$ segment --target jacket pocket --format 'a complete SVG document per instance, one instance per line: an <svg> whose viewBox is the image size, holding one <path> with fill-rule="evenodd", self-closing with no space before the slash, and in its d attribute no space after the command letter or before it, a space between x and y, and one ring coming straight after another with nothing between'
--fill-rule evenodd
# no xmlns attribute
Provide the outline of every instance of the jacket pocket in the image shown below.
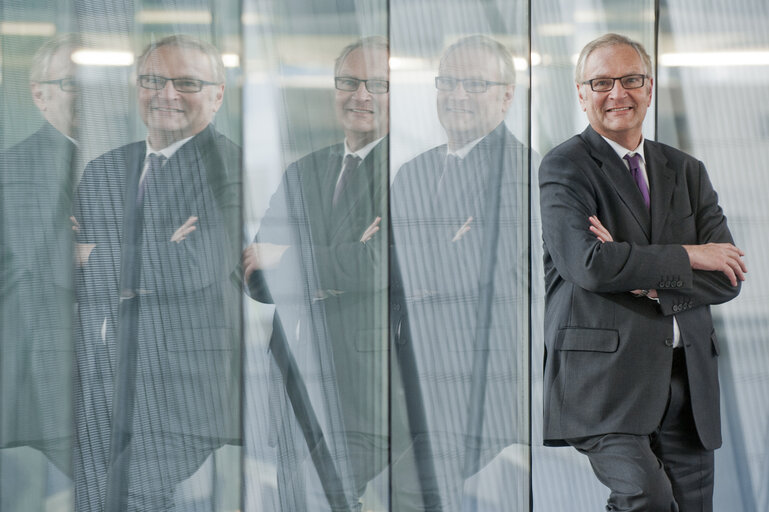
<svg viewBox="0 0 769 512"><path fill-rule="evenodd" d="M558 349L564 351L581 351L604 352L616 352L619 344L619 331L608 329L574 328L567 328L559 330L559 337L561 340Z"/></svg>

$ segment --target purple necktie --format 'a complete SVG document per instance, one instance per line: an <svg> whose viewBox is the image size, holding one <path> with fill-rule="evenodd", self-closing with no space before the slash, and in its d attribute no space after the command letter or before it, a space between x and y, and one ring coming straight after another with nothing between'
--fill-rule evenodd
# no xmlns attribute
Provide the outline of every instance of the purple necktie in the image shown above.
<svg viewBox="0 0 769 512"><path fill-rule="evenodd" d="M336 206L337 203L347 183L353 176L354 172L361 160L361 158L353 154L348 154L345 158L340 176L335 188L332 200L332 206Z"/></svg>
<svg viewBox="0 0 769 512"><path fill-rule="evenodd" d="M639 153L632 154L628 153L623 158L629 163L630 171L643 197L644 202L648 210L650 204L649 189L645 179L640 165L641 157Z"/></svg>
<svg viewBox="0 0 769 512"><path fill-rule="evenodd" d="M137 196L137 204L142 204L147 185L148 179L163 166L167 158L161 154L150 153L147 158L149 161L147 171L140 179Z"/></svg>

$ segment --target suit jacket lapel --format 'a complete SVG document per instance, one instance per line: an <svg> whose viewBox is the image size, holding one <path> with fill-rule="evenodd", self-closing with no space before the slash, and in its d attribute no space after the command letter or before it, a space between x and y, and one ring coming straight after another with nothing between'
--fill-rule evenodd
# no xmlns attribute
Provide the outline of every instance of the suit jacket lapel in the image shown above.
<svg viewBox="0 0 769 512"><path fill-rule="evenodd" d="M651 239L651 219L649 211L646 207L641 194L627 167L610 145L596 132L589 126L582 134L583 139L587 142L592 157L598 164L607 179L612 185L621 199L644 232L647 239ZM652 206L655 200L652 199Z"/></svg>
<svg viewBox="0 0 769 512"><path fill-rule="evenodd" d="M667 160L661 151L652 143L646 141L644 147L646 162L647 174L649 178L650 190L652 235L652 242L659 238L669 214L672 210L670 206L675 185L675 170L669 167Z"/></svg>

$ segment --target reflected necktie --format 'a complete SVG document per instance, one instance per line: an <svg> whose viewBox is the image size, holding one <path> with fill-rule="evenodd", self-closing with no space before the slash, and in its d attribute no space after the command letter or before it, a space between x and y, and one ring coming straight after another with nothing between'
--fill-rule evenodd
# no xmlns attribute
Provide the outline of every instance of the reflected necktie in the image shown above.
<svg viewBox="0 0 769 512"><path fill-rule="evenodd" d="M137 204L142 204L147 186L147 182L151 178L153 174L160 170L167 158L161 154L152 153L147 156L148 162L149 160L147 171L141 179L139 185L137 195Z"/></svg>
<svg viewBox="0 0 769 512"><path fill-rule="evenodd" d="M629 164L631 173L643 197L644 202L648 210L650 204L650 200L649 189L645 179L640 165L641 157L639 153L632 154L628 153L623 157Z"/></svg>
<svg viewBox="0 0 769 512"><path fill-rule="evenodd" d="M340 177L335 188L332 200L332 206L336 206L338 201L342 194L347 184L353 176L354 171L360 163L361 158L353 154L348 154L344 160L343 166Z"/></svg>

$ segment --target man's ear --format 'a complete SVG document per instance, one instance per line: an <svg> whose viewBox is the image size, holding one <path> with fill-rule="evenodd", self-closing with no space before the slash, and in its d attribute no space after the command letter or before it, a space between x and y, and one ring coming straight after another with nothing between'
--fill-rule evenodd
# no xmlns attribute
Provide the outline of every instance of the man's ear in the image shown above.
<svg viewBox="0 0 769 512"><path fill-rule="evenodd" d="M649 85L649 90L648 103L647 107L651 105L654 87L653 88L654 83L654 79L652 77L648 77Z"/></svg>
<svg viewBox="0 0 769 512"><path fill-rule="evenodd" d="M215 114L222 105L225 86L224 84L220 84L215 87L215 98L213 110Z"/></svg>
<svg viewBox="0 0 769 512"><path fill-rule="evenodd" d="M47 107L45 95L42 84L36 83L38 82L30 83L30 90L32 97L33 101L39 110L43 112L47 110Z"/></svg>
<svg viewBox="0 0 769 512"><path fill-rule="evenodd" d="M514 85L506 85L502 105L502 113L506 113L510 106L514 97Z"/></svg>
<svg viewBox="0 0 769 512"><path fill-rule="evenodd" d="M583 89L581 88L581 84L577 83L576 86L580 106L584 113L584 110L585 112L587 107L586 105L586 101L584 97L583 96Z"/></svg>

